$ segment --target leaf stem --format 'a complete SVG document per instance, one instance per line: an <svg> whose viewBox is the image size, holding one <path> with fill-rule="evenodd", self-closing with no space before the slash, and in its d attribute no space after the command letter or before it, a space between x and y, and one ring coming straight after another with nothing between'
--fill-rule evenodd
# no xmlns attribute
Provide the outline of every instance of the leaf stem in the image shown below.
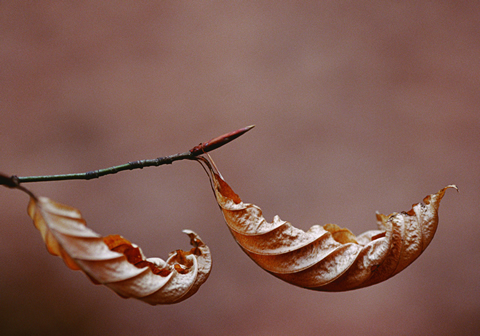
<svg viewBox="0 0 480 336"><path fill-rule="evenodd" d="M102 169L82 173L78 173L55 175L33 176L19 177L14 175L11 177L11 181L15 180L18 184L22 183L35 182L58 181L67 180L88 180L98 178L107 175L115 174L121 171L127 170L140 169L147 167L158 166L166 164L170 164L175 161L184 160L196 160L198 156L218 148L224 145L247 132L255 126L253 125L223 135L202 143L196 146L187 152L174 154L169 156L161 157L154 159L134 161L124 164ZM11 183L9 177L4 181L0 179L0 185L10 186Z"/></svg>

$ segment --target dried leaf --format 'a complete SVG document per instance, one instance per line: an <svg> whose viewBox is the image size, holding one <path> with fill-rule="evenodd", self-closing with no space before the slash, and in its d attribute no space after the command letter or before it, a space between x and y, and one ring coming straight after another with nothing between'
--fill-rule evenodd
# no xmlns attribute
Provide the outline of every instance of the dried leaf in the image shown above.
<svg viewBox="0 0 480 336"><path fill-rule="evenodd" d="M55 202L45 197L36 197L29 192L31 197L28 209L28 214L33 220L35 226L40 232L48 250L53 255L60 256L71 269L84 271L94 283L106 285L122 297L127 298L133 297L153 305L177 303L193 295L208 277L211 269L211 258L209 249L195 232L188 230L182 231L190 237L193 247L189 252L180 250L170 253L169 258L165 261L159 258L145 258L140 248L119 235L112 235L103 237L86 227L86 223L78 210L72 207Z"/></svg>
<svg viewBox="0 0 480 336"><path fill-rule="evenodd" d="M204 161L211 170L216 198L230 231L241 248L261 267L273 275L291 284L310 289L325 291L345 291L370 286L392 277L413 262L427 248L435 233L438 222L438 206L447 188L457 188L452 184L435 193L424 198L424 204L414 204L411 211L387 215L377 214L378 230L368 231L357 237L351 232L334 224L327 224L323 226L315 225L305 232L297 228L275 216L272 223L267 222L262 215L262 211L258 206L242 202L240 198L220 176L214 172L210 164Z"/></svg>

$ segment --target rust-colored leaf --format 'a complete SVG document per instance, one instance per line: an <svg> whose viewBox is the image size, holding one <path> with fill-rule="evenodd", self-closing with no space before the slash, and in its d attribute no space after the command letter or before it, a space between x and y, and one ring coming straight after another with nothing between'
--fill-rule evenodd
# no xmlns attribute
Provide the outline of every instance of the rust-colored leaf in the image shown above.
<svg viewBox="0 0 480 336"><path fill-rule="evenodd" d="M35 227L40 231L49 252L62 258L69 268L84 271L94 283L107 286L124 298L135 298L153 305L177 303L193 295L208 277L211 269L211 258L209 249L195 232L188 230L182 231L190 237L193 248L189 251L178 250L171 253L166 261L159 258L146 258L139 247L119 235L101 236L87 227L85 221L78 210L72 207L55 202L45 197L36 197L30 193L31 198L28 207L28 214L33 220Z"/></svg>
<svg viewBox="0 0 480 336"><path fill-rule="evenodd" d="M223 179L219 174L215 173L209 161L203 160L211 170L216 198L232 235L247 255L261 267L273 275L291 284L310 289L325 291L345 291L370 286L392 277L413 262L427 248L435 233L438 222L438 208L445 191L456 186L450 185L424 199L424 204L414 204L410 211L387 215L377 214L378 230L367 231L357 237L351 232L334 224L327 224L323 226L315 225L305 232L276 216L271 223L267 222L258 206L242 202L240 198Z"/></svg>

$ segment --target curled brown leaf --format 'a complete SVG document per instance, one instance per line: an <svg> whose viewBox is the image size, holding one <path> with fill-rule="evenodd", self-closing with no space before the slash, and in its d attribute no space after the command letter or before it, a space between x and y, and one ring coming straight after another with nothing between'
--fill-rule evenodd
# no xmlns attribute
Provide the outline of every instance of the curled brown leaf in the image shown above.
<svg viewBox="0 0 480 336"><path fill-rule="evenodd" d="M445 191L456 186L450 185L431 195L425 197L424 204L414 204L409 212L393 213L387 216L377 213L378 230L368 231L356 237L351 231L333 224L327 224L323 226L314 225L306 232L297 228L275 216L272 223L266 221L260 208L254 204L244 203L219 174L215 173L210 163L204 160L212 173L214 192L227 224L234 238L247 255L267 272L291 284L310 289L324 291L345 291L370 286L392 277L413 262L426 248L434 236L438 223L438 208Z"/></svg>
<svg viewBox="0 0 480 336"><path fill-rule="evenodd" d="M159 258L146 258L139 247L119 235L102 236L88 228L79 210L70 206L61 204L44 197L36 197L30 193L31 198L28 207L28 214L33 220L35 226L40 232L48 250L52 254L61 257L69 268L84 271L94 283L106 285L123 298L135 298L153 305L178 303L193 295L208 277L211 269L211 257L209 249L195 232L188 230L182 231L190 237L190 242L193 247L190 251L177 250L171 253L166 261Z"/></svg>

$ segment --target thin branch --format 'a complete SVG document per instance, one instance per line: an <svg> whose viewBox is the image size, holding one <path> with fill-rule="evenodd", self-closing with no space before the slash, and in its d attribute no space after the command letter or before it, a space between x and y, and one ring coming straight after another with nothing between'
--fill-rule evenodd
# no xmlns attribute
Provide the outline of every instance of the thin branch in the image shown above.
<svg viewBox="0 0 480 336"><path fill-rule="evenodd" d="M69 180L88 180L98 178L102 176L113 174L126 170L141 169L145 167L159 166L181 160L195 160L200 155L218 148L237 138L254 127L253 125L225 134L198 145L186 152L174 154L169 156L161 157L155 159L134 161L124 164L103 169L96 170L83 173L79 173L55 175L35 176L19 177L15 175L8 177L0 178L0 184L9 187L13 187L17 186L21 183Z"/></svg>
<svg viewBox="0 0 480 336"><path fill-rule="evenodd" d="M171 163L178 160L191 159L195 157L189 152L185 152L169 156L156 158L157 159L135 161L124 164L82 173L76 173L55 175L37 176L17 177L19 183L36 182L56 181L67 180L88 180L98 178L107 175L115 174L121 171L137 169L141 169L145 167L158 166Z"/></svg>

